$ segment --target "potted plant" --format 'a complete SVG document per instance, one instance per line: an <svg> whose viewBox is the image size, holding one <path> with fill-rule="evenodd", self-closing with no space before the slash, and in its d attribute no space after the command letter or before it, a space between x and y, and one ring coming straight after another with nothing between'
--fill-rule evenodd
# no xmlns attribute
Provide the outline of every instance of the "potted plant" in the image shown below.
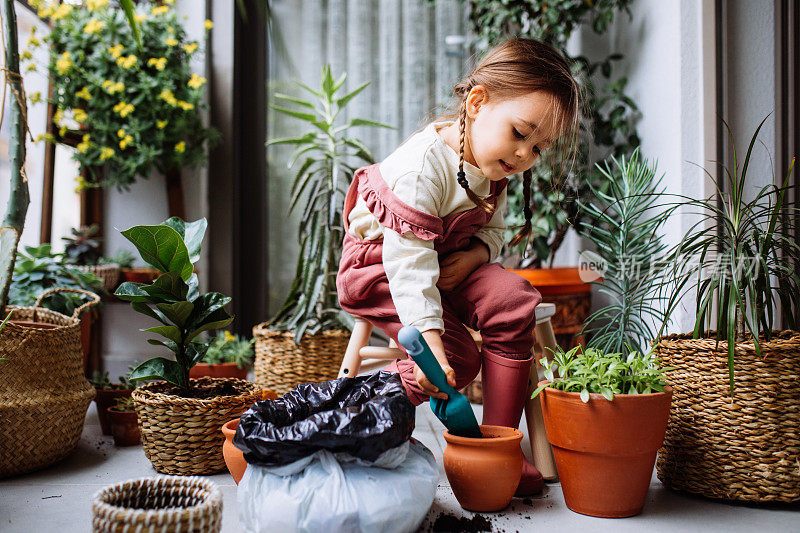
<svg viewBox="0 0 800 533"><path fill-rule="evenodd" d="M778 184L766 179L767 185L755 187L749 184L752 150L765 119L754 132L744 159L739 159L730 133L733 164L715 179L716 193L708 199L678 197L671 209L682 209L696 222L667 256L664 283L669 299L667 309L671 313L686 296L694 295L697 313L692 333L662 336L655 349L664 363L673 369L666 373L675 390L676 401L669 422L665 443L658 460L658 477L669 487L716 498L761 502L794 502L800 500L800 471L797 464L798 443L800 380L791 377L800 375L800 334L798 330L800 277L795 269L800 259L800 247L795 239L798 204L791 197L789 181L794 159L785 178ZM773 331L781 312L786 330Z"/></svg>
<svg viewBox="0 0 800 533"><path fill-rule="evenodd" d="M112 435L116 446L129 446L138 445L141 441L141 433L136 412L134 403L132 397L118 397L114 405L107 407L107 414Z"/></svg>
<svg viewBox="0 0 800 533"><path fill-rule="evenodd" d="M193 366L189 376L194 378L207 376L212 377L233 377L246 380L253 356L253 340L244 339L226 330L219 331L209 344L202 361Z"/></svg>
<svg viewBox="0 0 800 533"><path fill-rule="evenodd" d="M108 408L114 405L119 398L130 398L133 387L124 376L119 376L116 384L110 381L108 372L102 373L96 370L89 382L94 386L96 393L94 400L96 404L98 416L103 435L111 435L111 428L107 411Z"/></svg>
<svg viewBox="0 0 800 533"><path fill-rule="evenodd" d="M588 220L577 203L579 199L585 202L591 198L593 184L596 189L603 180L596 168L596 163L631 152L640 143L635 125L640 115L637 105L626 91L627 77L612 78L614 63L623 59L623 55L615 52L596 60L570 54L566 45L576 28L590 30L599 35L605 34L619 13L630 13L631 0L616 0L612 2L509 2L501 0L476 0L470 2L469 18L477 47L483 49L511 36L532 38L552 45L569 59L585 99L580 127L577 157L565 165L557 148L545 151L541 162L532 169L532 178L528 194L523 189L523 180L512 180L508 188L507 243L525 222L523 214L527 196L532 214L532 234L529 240L514 248L507 247L503 254L502 265L521 275L540 291L544 302L556 304L556 314L551 320L560 345L569 346L582 341L579 333L591 309L591 287L580 278L577 266L553 267L554 256L564 241L570 228L580 231Z"/></svg>
<svg viewBox="0 0 800 533"><path fill-rule="evenodd" d="M180 171L182 167L202 164L206 158L206 149L218 136L216 131L203 125L199 110L205 108L205 78L191 72L192 58L202 52L198 42L188 39L180 16L170 4L154 7L148 1L135 7L124 1L121 9L108 2L93 2L83 5L47 1L38 3L38 16L51 22L51 31L47 38L31 40L30 47L40 46L44 40L50 45L49 64L41 66L49 73L53 89L49 101L56 107L52 119L58 135L42 137L49 142L65 142L76 147L73 156L80 166L79 188L114 185L121 190L128 190L138 177L148 177L154 168L165 175L170 213L183 216L184 207ZM48 100L37 94L33 95L35 102ZM38 68L30 53L31 68ZM205 27L210 30L212 23L206 20Z"/></svg>
<svg viewBox="0 0 800 533"><path fill-rule="evenodd" d="M63 262L85 272L90 272L100 279L104 290L111 291L115 289L119 278L120 268L118 264L105 262L101 264L102 255L99 235L99 225L94 224L90 226L71 229L72 236L62 238L65 242L63 257Z"/></svg>
<svg viewBox="0 0 800 533"><path fill-rule="evenodd" d="M541 360L547 380L541 381L533 396L539 395L548 439L551 445L566 503L574 512L599 517L626 517L638 514L644 505L657 453L663 442L673 390L667 385L662 371L652 353L642 356L632 351L625 357L620 353L606 353L597 349L577 346L566 352L559 348L551 360L544 356Z"/></svg>
<svg viewBox="0 0 800 533"><path fill-rule="evenodd" d="M157 321L159 325L142 330L164 338L147 340L151 344L165 347L174 353L174 359L155 357L140 364L130 373L129 380L158 380L137 387L132 394L141 426L144 451L156 470L163 473L187 475L215 473L225 469L222 453L223 438L218 428L261 398L261 390L252 383L234 378L190 378L190 369L205 356L208 345L196 340L203 331L223 328L234 319L224 308L232 299L218 292L201 293L192 266L198 260L206 226L205 218L189 223L172 217L162 224L151 226L135 226L121 232L136 247L144 261L163 273L150 284L124 282L115 292L116 296L131 303L132 309Z"/></svg>
<svg viewBox="0 0 800 533"><path fill-rule="evenodd" d="M390 127L377 122L356 118L343 125L338 125L337 119L347 104L367 87L368 81L342 97L337 95L344 83L346 74L335 80L328 65L323 68L320 88L316 90L299 83L315 100L307 100L279 94L275 97L300 105L301 111L273 105L275 110L307 123L307 131L298 137L272 140L267 144L285 144L295 146L296 150L288 166L300 165L291 190L292 197L289 209L300 208L302 213L298 232L301 252L298 258L295 278L283 305L271 320L255 327L252 332L256 343L255 381L281 395L300 383L324 381L336 378L349 337L352 318L340 309L335 287L335 280L343 238L342 212L345 193L355 171L355 160L370 164L374 160L363 142L347 136L349 129L358 126Z"/></svg>

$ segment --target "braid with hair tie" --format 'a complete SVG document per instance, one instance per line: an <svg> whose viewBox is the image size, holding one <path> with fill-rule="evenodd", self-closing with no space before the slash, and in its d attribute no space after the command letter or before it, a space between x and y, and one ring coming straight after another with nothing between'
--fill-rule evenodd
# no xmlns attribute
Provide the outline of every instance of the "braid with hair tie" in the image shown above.
<svg viewBox="0 0 800 533"><path fill-rule="evenodd" d="M465 190L468 197L474 204L480 207L485 211L490 214L494 213L494 208L487 202L472 191L469 186L465 171L463 170L464 160L464 155L466 111L466 97L461 104L459 123L459 165L457 175L457 181L461 187Z"/></svg>
<svg viewBox="0 0 800 533"><path fill-rule="evenodd" d="M510 247L514 247L524 241L526 242L526 249L527 247L527 241L532 231L532 211L530 206L532 177L532 170L529 169L523 172L523 194L524 206L523 210L525 221L523 228L513 237L509 245Z"/></svg>

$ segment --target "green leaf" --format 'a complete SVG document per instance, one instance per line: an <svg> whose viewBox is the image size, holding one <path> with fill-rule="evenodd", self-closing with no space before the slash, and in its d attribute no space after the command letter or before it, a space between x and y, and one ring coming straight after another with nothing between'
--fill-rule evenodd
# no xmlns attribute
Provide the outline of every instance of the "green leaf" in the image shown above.
<svg viewBox="0 0 800 533"><path fill-rule="evenodd" d="M147 360L135 368L131 373L129 377L130 381L143 380L162 379L182 388L182 372L180 366L177 362L160 357Z"/></svg>
<svg viewBox="0 0 800 533"><path fill-rule="evenodd" d="M181 331L177 327L169 325L164 325L139 330L142 331L149 332L161 335L166 338L175 342L179 344L182 342L181 335Z"/></svg>
<svg viewBox="0 0 800 533"><path fill-rule="evenodd" d="M188 279L194 270L190 261L187 247L180 235L171 227L164 225L154 226L135 226L120 233L135 245L143 260L155 268L165 273L172 271L178 272L184 280Z"/></svg>
<svg viewBox="0 0 800 533"><path fill-rule="evenodd" d="M155 319L160 322L166 325L169 325L169 321L160 311L154 310L148 305L146 303L138 302L131 302L131 307L136 311L140 313Z"/></svg>
<svg viewBox="0 0 800 533"><path fill-rule="evenodd" d="M195 307L192 302L182 301L172 303L160 303L156 304L156 308L165 316L177 326L183 328L187 326L191 315Z"/></svg>
<svg viewBox="0 0 800 533"><path fill-rule="evenodd" d="M584 388L583 388L580 393L580 398L583 403L588 403L590 396L588 389Z"/></svg>
<svg viewBox="0 0 800 533"><path fill-rule="evenodd" d="M150 285L142 285L140 289L151 296L153 300L158 299L169 301L184 301L188 293L189 289L188 285L182 280L178 272L171 271L160 276Z"/></svg>
<svg viewBox="0 0 800 533"><path fill-rule="evenodd" d="M224 309L218 309L204 318L203 321L198 324L193 324L194 330L189 333L186 340L191 340L204 331L223 328L228 325L233 321L233 317L227 313Z"/></svg>
<svg viewBox="0 0 800 533"><path fill-rule="evenodd" d="M203 325L208 318L216 312L221 309L231 301L231 298L220 293L216 292L213 292L204 294L194 301L194 312L191 318L190 323L192 328L197 328L198 326Z"/></svg>
<svg viewBox="0 0 800 533"><path fill-rule="evenodd" d="M141 288L146 284L130 282L123 282L117 289L114 294L122 300L130 302L147 302L151 300L151 296Z"/></svg>
<svg viewBox="0 0 800 533"><path fill-rule="evenodd" d="M378 127L390 129L395 129L394 127L380 122L364 119L356 118L349 121L349 127L365 126Z"/></svg>
<svg viewBox="0 0 800 533"><path fill-rule="evenodd" d="M162 224L172 227L181 237L186 245L190 260L194 264L199 260L202 242L207 228L207 220L203 218L187 223L177 217L172 217Z"/></svg>
<svg viewBox="0 0 800 533"><path fill-rule="evenodd" d="M281 106L271 105L270 107L275 110L279 112L305 121L311 123L315 122L317 120L317 116L313 114L305 113L282 107Z"/></svg>
<svg viewBox="0 0 800 533"><path fill-rule="evenodd" d="M357 87L357 88L341 98L337 99L336 103L338 107L345 107L350 101L367 87L371 82L366 82Z"/></svg>
<svg viewBox="0 0 800 533"><path fill-rule="evenodd" d="M119 0L120 7L122 7L138 48L142 49L142 40L139 25L135 16L135 10L133 0Z"/></svg>

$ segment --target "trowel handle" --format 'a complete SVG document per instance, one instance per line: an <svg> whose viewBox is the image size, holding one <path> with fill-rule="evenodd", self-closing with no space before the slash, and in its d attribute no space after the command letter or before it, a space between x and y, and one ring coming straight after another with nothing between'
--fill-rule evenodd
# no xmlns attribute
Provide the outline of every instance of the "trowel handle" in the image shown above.
<svg viewBox="0 0 800 533"><path fill-rule="evenodd" d="M420 368L431 383L441 391L449 395L456 391L453 387L447 383L447 378L439 363L432 352L429 346L417 328L410 326L404 326L398 334L398 341L406 350L408 354Z"/></svg>

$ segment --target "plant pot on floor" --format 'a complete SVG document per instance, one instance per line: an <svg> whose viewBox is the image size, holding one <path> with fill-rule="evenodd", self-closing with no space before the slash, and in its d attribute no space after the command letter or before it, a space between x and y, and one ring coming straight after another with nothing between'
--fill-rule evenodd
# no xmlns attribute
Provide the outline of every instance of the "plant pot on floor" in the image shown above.
<svg viewBox="0 0 800 533"><path fill-rule="evenodd" d="M673 390L668 386L664 393L644 394L616 394L611 402L599 394L591 394L587 404L582 401L579 393L546 388L540 393L543 416L548 440L552 446L556 466L567 506L575 512L596 517L620 518L638 514L644 505L658 450L662 446Z"/></svg>
<svg viewBox="0 0 800 533"><path fill-rule="evenodd" d="M219 429L226 422L237 417L253 403L262 399L262 389L251 382L230 378L201 378L189 380L193 389L218 386L230 392L207 398L190 398L179 396L173 392L174 386L164 381L151 382L136 388L132 393L142 432L142 442L145 454L159 473L182 475L204 475L217 473L226 469L222 449L224 438Z"/></svg>
<svg viewBox="0 0 800 533"><path fill-rule="evenodd" d="M730 388L726 340L718 342L711 331L706 338L693 339L691 335L672 335L662 338L654 348L663 365L673 368L665 373L673 387L675 396L663 447L660 451L657 466L658 477L668 487L713 498L754 502L800 502L800 378L800 331L774 332L770 342L760 341L762 355L757 355L752 340L736 344L733 395Z"/></svg>
<svg viewBox="0 0 800 533"><path fill-rule="evenodd" d="M294 343L294 332L271 331L265 322L253 328L256 356L254 365L255 382L263 388L273 390L279 395L283 395L301 383L328 381L337 377L350 336L350 332L345 330L324 331L313 335L305 334L299 346Z"/></svg>
<svg viewBox="0 0 800 533"><path fill-rule="evenodd" d="M108 414L108 408L114 406L118 398L131 397L132 389L107 389L95 388L96 394L94 400L96 404L98 416L103 435L112 435L109 415Z"/></svg>
<svg viewBox="0 0 800 533"><path fill-rule="evenodd" d="M116 446L131 446L140 444L141 440L141 433L136 412L134 411L120 411L113 407L109 407L107 410L108 419L112 435Z"/></svg>
<svg viewBox="0 0 800 533"><path fill-rule="evenodd" d="M522 472L523 457L520 445L523 435L520 430L501 426L480 425L483 438L472 438L453 435L447 430L443 433L447 444L443 454L444 469L454 494L459 503L464 509L477 512L490 512L499 511L508 506L518 486Z"/></svg>
<svg viewBox="0 0 800 533"><path fill-rule="evenodd" d="M228 378L234 378L246 380L249 371L248 367L240 367L235 363L222 363L214 364L198 363L191 368L190 373L191 378L209 377Z"/></svg>
<svg viewBox="0 0 800 533"><path fill-rule="evenodd" d="M221 430L225 438L223 446L223 454L228 470L237 485L245 472L247 465L242 452L232 443L239 423L238 418L228 422L222 426ZM273 400L277 398L277 394L271 391L263 391L262 396L262 400Z"/></svg>
<svg viewBox="0 0 800 533"><path fill-rule="evenodd" d="M33 308L7 307L5 311L14 313L0 333L0 358L7 359L0 364L0 433L0 478L33 471L50 465L66 457L75 447L80 439L87 410L95 394L94 389L84 377L80 339L80 312L99 302L99 297L85 291L70 289L54 289L43 293ZM63 291L76 292L91 296L94 300L76 309L72 318L38 307L43 298L50 294Z"/></svg>
<svg viewBox="0 0 800 533"><path fill-rule="evenodd" d="M115 533L123 531L154 531L175 532L179 531L213 533L221 531L222 523L222 492L211 481L194 477L185 478L169 476L135 479L119 483L102 489L95 494L92 504L92 517L93 531L99 533Z"/></svg>

